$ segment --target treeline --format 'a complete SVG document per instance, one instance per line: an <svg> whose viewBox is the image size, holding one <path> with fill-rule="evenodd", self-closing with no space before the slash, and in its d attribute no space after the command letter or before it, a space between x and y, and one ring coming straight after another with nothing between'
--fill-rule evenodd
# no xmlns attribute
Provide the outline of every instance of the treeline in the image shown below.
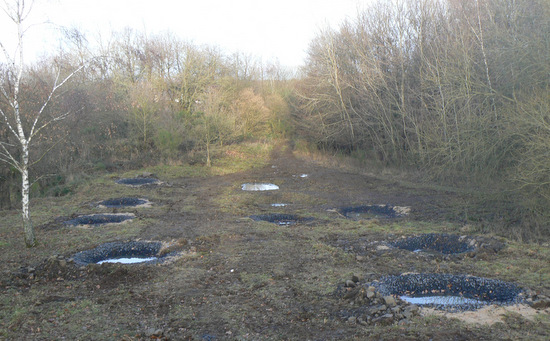
<svg viewBox="0 0 550 341"><path fill-rule="evenodd" d="M151 36L145 33L127 29L114 35L106 44L91 43L79 30L67 30L60 51L27 67L21 91L21 113L29 116L25 126L45 101L56 79L61 79L81 65L86 65L84 70L76 74L57 92L46 108L44 121L61 113L71 113L66 118L48 126L31 147L31 160L38 161L31 169L31 175L38 180L32 188L34 195L62 195L70 190L70 182L79 174L95 170L138 167L168 160L181 160L211 164L213 147L252 139L284 136L289 130L288 118L289 110L286 99L290 92L288 81L290 75L277 63L264 63L251 56L240 53L225 54L215 47L190 44L168 33ZM14 207L18 206L20 187L18 172L4 163L0 163L0 207ZM15 157L19 156L17 141L4 124L0 126L0 138ZM5 65L1 67L6 90L13 76ZM9 113L9 105L3 97L0 104Z"/></svg>
<svg viewBox="0 0 550 341"><path fill-rule="evenodd" d="M321 147L348 152L359 152L386 165L416 168L432 178L473 186L490 186L516 206L509 215L515 224L523 222L530 235L550 234L550 36L550 2L545 0L388 0L379 2L359 13L356 19L344 22L338 29L322 31L310 44L308 56L299 80L275 64L266 64L241 53L225 54L215 47L194 45L169 34L151 35L129 29L115 34L110 40L92 44L78 30L68 30L61 50L27 67L20 94L22 113L34 113L46 101L56 78L61 79L84 63L86 69L72 77L49 103L43 116L71 113L68 117L49 126L31 148L31 159L37 161L30 174L38 180L32 188L34 195L62 195L68 191L72 176L93 170L109 170L141 166L174 159L211 164L215 147L254 138L289 136L304 138ZM0 207L18 206L19 174L5 163L0 163ZM0 139L15 157L19 157L17 142L4 124L0 126ZM1 80L7 90L14 76L6 65L0 65ZM9 108L3 97L0 106Z"/></svg>
<svg viewBox="0 0 550 341"><path fill-rule="evenodd" d="M320 146L348 151L361 150L387 164L413 166L436 178L473 184L497 183L505 195L520 195L524 215L538 219L528 221L529 228L548 235L550 222L550 62L550 3L546 0L393 0L380 2L364 11L354 20L347 21L336 30L323 30L310 45L304 80L298 90L300 97L298 116L302 133Z"/></svg>

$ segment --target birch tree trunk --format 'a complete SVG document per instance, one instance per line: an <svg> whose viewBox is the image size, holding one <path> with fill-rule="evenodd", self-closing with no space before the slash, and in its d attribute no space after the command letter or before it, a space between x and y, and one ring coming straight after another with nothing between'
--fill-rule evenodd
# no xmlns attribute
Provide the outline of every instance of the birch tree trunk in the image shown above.
<svg viewBox="0 0 550 341"><path fill-rule="evenodd" d="M30 186L28 170L28 148L23 148L23 161L21 174L22 176L21 190L22 196L22 214L24 231L25 239L25 243L27 247L33 247L37 245L31 218L30 213Z"/></svg>
<svg viewBox="0 0 550 341"><path fill-rule="evenodd" d="M58 71L51 90L39 110L32 112L23 112L26 108L20 106L21 102L20 98L25 66L23 56L23 40L24 34L27 29L23 24L33 4L27 7L24 0L14 0L0 2L0 8L17 28L17 41L16 52L13 58L8 52L8 48L0 40L0 51L4 56L7 74L14 74L13 80L8 77L0 81L0 94L8 105L9 109L0 109L0 123L5 124L9 133L17 140L18 145L10 144L8 140L0 142L0 161L10 164L21 174L21 191L22 217L26 247L33 247L37 245L30 213L30 187L29 170L32 165L30 153L31 141L44 129L55 122L63 119L68 116L70 112L55 114L47 119L43 119L43 113L53 97L54 93L70 79L73 75L81 70L85 64L81 65L64 78L60 78L60 71Z"/></svg>

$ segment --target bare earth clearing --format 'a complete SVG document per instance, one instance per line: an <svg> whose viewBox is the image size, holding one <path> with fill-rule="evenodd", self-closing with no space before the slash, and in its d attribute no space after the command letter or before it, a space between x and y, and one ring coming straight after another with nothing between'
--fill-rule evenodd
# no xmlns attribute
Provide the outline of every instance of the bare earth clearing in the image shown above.
<svg viewBox="0 0 550 341"><path fill-rule="evenodd" d="M543 295L550 295L550 252L547 245L522 244L498 237L480 236L472 227L453 218L463 211L466 194L401 181L395 176L369 175L296 156L289 147L279 146L267 151L224 150L223 161L236 163L254 157L258 166L224 175L207 175L207 169L176 173L177 167L151 170L164 184L141 187L128 187L114 183L125 174L109 175L79 189L71 197L36 199L33 204L39 247L28 250L23 247L18 211L0 212L0 312L0 338L8 340L142 340L146 339L197 340L361 340L369 339L414 340L548 339L550 332L549 308L534 309L526 305L487 309L459 314L435 313L423 308L421 315L390 325L362 324L349 313L358 306L335 293L355 275L361 283L407 272L465 274L508 281ZM75 266L70 258L77 252L93 248L105 242L134 240L162 241L168 251L181 251L181 257L159 265L129 265L111 264ZM387 247L385 243L402 237L434 232L466 234L505 244L502 249L485 248L457 257L443 257ZM386 204L412 208L409 216L403 218L360 220L346 219L335 207ZM61 217L100 213L134 213L137 218L118 225L114 224L83 228L63 225ZM123 196L145 198L153 203L152 207L132 207L125 209L98 207L92 203ZM249 215L279 213L312 218L287 226L252 220ZM241 191L241 184L255 182L277 184L280 190L251 192Z"/></svg>

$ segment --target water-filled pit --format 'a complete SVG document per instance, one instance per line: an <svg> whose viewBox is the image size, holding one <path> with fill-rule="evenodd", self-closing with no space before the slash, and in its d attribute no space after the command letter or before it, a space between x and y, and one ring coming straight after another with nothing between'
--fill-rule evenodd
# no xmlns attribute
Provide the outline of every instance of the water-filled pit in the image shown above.
<svg viewBox="0 0 550 341"><path fill-rule="evenodd" d="M437 309L454 311L463 310L473 310L490 304L506 305L516 303L520 301L519 295L523 290L513 283L473 276L442 274L409 274L397 276L387 276L374 284L380 291L387 295L397 295L402 299L421 306L429 306Z"/></svg>
<svg viewBox="0 0 550 341"><path fill-rule="evenodd" d="M410 211L410 207L404 207L388 205L364 205L366 206L346 207L340 208L338 211L347 218L360 220L358 219L388 218L396 218L406 216Z"/></svg>
<svg viewBox="0 0 550 341"><path fill-rule="evenodd" d="M249 217L255 221L265 221L277 224L277 225L284 226L292 225L313 220L313 218L305 218L290 214L264 214L262 215L252 215Z"/></svg>
<svg viewBox="0 0 550 341"><path fill-rule="evenodd" d="M394 247L418 253L423 252L437 252L443 254L458 254L473 251L475 248L475 241L470 238L451 234L444 234L430 233L398 240L388 244Z"/></svg>
<svg viewBox="0 0 550 341"><path fill-rule="evenodd" d="M100 261L99 261L95 264L111 263L132 264L147 262L149 262L158 259L157 257L131 257L129 258L111 258Z"/></svg>
<svg viewBox="0 0 550 341"><path fill-rule="evenodd" d="M129 207L148 206L152 204L148 199L129 197L123 197L121 198L115 198L102 201L98 203L99 206L103 207L112 208Z"/></svg>
<svg viewBox="0 0 550 341"><path fill-rule="evenodd" d="M103 244L93 249L83 251L76 253L73 257L75 264L80 266L90 264L116 263L125 264L132 264L143 263L154 264L162 261L172 254L159 255L162 247L162 242L156 242L131 241L133 242L112 242Z"/></svg>
<svg viewBox="0 0 550 341"><path fill-rule="evenodd" d="M244 191L263 191L278 190L279 186L269 183L244 183L246 184L242 184L241 189Z"/></svg>
<svg viewBox="0 0 550 341"><path fill-rule="evenodd" d="M161 182L157 179L153 178L138 177L136 178L126 178L120 179L115 181L115 183L120 184L131 186L140 186L158 184Z"/></svg>
<svg viewBox="0 0 550 341"><path fill-rule="evenodd" d="M83 215L63 222L63 224L72 226L87 225L99 226L101 225L113 223L121 223L127 220L134 219L136 215L129 213L114 213L112 214L101 214Z"/></svg>

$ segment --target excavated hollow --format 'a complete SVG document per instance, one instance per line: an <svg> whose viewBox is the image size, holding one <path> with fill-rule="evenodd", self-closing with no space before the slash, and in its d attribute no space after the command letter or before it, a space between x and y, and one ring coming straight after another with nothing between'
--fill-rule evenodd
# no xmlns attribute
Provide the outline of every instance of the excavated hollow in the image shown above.
<svg viewBox="0 0 550 341"><path fill-rule="evenodd" d="M362 219L385 218L399 218L407 214L399 210L394 206L390 205L366 205L364 206L348 207L344 207L339 209L340 213L346 217L352 219Z"/></svg>
<svg viewBox="0 0 550 341"><path fill-rule="evenodd" d="M109 208L128 207L133 207L143 205L149 202L145 199L129 197L124 197L122 198L117 198L105 200L100 202L99 205L104 206Z"/></svg>
<svg viewBox="0 0 550 341"><path fill-rule="evenodd" d="M273 223L282 226L292 225L313 220L313 218L305 218L290 214L265 214L261 215L252 215L249 217L255 221L265 221Z"/></svg>
<svg viewBox="0 0 550 341"><path fill-rule="evenodd" d="M519 295L523 290L515 284L492 279L472 276L445 274L407 274L398 276L386 276L375 284L382 293L389 295L404 296L403 299L412 298L420 299L415 304L432 307L437 309L454 311L463 310L474 310L489 304L506 305L516 303L520 301Z"/></svg>
<svg viewBox="0 0 550 341"><path fill-rule="evenodd" d="M122 179L116 180L115 183L120 184L132 186L142 186L147 185L158 184L160 181L158 179L152 178L124 178Z"/></svg>
<svg viewBox="0 0 550 341"><path fill-rule="evenodd" d="M76 253L73 257L75 264L79 266L83 266L89 264L101 264L105 262L113 263L114 262L126 264L142 263L153 264L163 261L167 255L159 256L159 252L162 246L162 242L152 242L132 241L130 242L112 242L103 244L93 249L83 251Z"/></svg>
<svg viewBox="0 0 550 341"><path fill-rule="evenodd" d="M457 235L449 234L444 234L430 233L404 239L393 242L388 244L394 247L407 250L414 252L431 252L435 251L444 254L457 254L474 251L475 247L468 243L469 239L461 237Z"/></svg>
<svg viewBox="0 0 550 341"><path fill-rule="evenodd" d="M92 215L86 215L80 216L70 220L63 222L63 224L68 225L74 226L83 225L89 225L98 226L111 223L120 223L135 218L134 214L94 214Z"/></svg>

